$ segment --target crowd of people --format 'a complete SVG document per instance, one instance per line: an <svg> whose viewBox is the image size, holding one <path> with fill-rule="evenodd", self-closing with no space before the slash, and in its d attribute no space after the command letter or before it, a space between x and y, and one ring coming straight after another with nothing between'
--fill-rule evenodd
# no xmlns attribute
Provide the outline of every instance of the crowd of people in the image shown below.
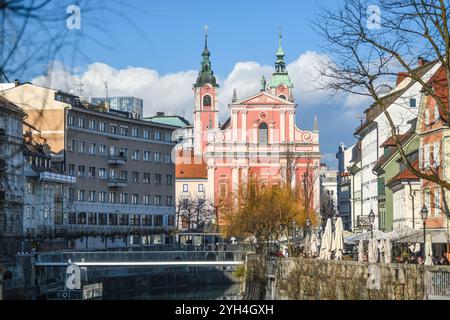
<svg viewBox="0 0 450 320"><path fill-rule="evenodd" d="M425 263L425 259L422 255L412 254L408 256L404 255L400 255L396 256L395 261L396 263L411 264L417 264L421 265ZM449 262L447 258L445 252L440 258L432 256L433 264L434 265L449 265Z"/></svg>

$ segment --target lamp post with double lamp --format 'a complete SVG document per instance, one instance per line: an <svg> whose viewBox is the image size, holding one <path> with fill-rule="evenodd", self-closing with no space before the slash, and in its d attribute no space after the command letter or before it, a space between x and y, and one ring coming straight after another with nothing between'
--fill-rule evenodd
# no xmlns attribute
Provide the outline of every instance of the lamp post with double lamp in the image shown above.
<svg viewBox="0 0 450 320"><path fill-rule="evenodd" d="M428 210L425 204L424 204L420 212L421 213L421 217L423 221L423 256L425 259L425 253L426 235L426 222L428 215Z"/></svg>
<svg viewBox="0 0 450 320"><path fill-rule="evenodd" d="M369 214L369 220L371 227L371 238L373 241L373 226L375 219L375 215L373 211L373 210L372 208Z"/></svg>

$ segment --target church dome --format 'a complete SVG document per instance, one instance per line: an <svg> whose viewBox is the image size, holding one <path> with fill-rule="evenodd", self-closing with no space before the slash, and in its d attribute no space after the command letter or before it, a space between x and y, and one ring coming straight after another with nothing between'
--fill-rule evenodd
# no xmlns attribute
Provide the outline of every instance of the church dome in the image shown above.
<svg viewBox="0 0 450 320"><path fill-rule="evenodd" d="M212 85L213 86L217 86L216 79L214 75L213 74L205 73L201 72L197 78L195 85L195 86L200 87L208 83Z"/></svg>

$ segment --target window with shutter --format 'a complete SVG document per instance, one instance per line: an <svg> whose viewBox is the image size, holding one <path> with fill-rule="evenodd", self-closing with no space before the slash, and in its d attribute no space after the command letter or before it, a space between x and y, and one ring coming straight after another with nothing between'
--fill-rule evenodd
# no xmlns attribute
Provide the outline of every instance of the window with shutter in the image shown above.
<svg viewBox="0 0 450 320"><path fill-rule="evenodd" d="M430 145L428 144L427 143L424 147L424 168L428 168L430 165Z"/></svg>
<svg viewBox="0 0 450 320"><path fill-rule="evenodd" d="M433 157L434 167L436 167L437 168L440 164L440 143L438 142L434 142L433 149Z"/></svg>
<svg viewBox="0 0 450 320"><path fill-rule="evenodd" d="M434 202L435 210L435 216L439 216L441 214L440 197L440 190L436 188L435 191L435 204Z"/></svg>
<svg viewBox="0 0 450 320"><path fill-rule="evenodd" d="M423 168L423 148L421 145L419 148L419 167L420 169Z"/></svg>

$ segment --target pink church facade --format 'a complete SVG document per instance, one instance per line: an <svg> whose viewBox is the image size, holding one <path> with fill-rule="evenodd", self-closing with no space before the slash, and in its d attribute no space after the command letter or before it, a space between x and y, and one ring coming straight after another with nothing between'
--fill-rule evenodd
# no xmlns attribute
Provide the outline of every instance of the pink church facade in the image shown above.
<svg viewBox="0 0 450 320"><path fill-rule="evenodd" d="M268 185L278 184L287 179L288 162L291 166L291 185L301 184L307 171L310 175L317 176L320 163L319 133L315 119L313 131L302 130L295 124L297 105L293 98L293 87L284 64L284 52L281 46L281 35L274 72L271 81L267 84L263 76L261 83L261 89L252 96L238 100L235 90L232 101L229 105L230 115L228 119L223 125L219 125L217 96L219 87L211 69L210 56L205 36L205 48L203 52L202 68L194 87L194 140L193 153L198 158L202 158L207 170L207 182L206 195L215 202L238 191L239 187L251 176ZM313 203L309 204L319 212L319 177L313 180Z"/></svg>

